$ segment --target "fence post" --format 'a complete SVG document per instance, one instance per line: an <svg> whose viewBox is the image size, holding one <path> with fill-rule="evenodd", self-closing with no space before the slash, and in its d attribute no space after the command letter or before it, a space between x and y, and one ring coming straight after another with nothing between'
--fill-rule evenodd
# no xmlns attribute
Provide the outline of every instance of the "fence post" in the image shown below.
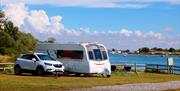
<svg viewBox="0 0 180 91"><path fill-rule="evenodd" d="M169 66L170 74L173 74L173 66Z"/></svg>
<svg viewBox="0 0 180 91"><path fill-rule="evenodd" d="M169 72L169 65L167 65L167 72L169 75L170 70Z"/></svg>
<svg viewBox="0 0 180 91"><path fill-rule="evenodd" d="M145 64L145 71L147 71L147 64Z"/></svg>
<svg viewBox="0 0 180 91"><path fill-rule="evenodd" d="M157 73L159 70L159 65L157 63Z"/></svg>
<svg viewBox="0 0 180 91"><path fill-rule="evenodd" d="M3 70L4 73L5 71L5 64L2 64Z"/></svg>
<svg viewBox="0 0 180 91"><path fill-rule="evenodd" d="M137 72L137 64L135 62L134 66L136 74Z"/></svg>

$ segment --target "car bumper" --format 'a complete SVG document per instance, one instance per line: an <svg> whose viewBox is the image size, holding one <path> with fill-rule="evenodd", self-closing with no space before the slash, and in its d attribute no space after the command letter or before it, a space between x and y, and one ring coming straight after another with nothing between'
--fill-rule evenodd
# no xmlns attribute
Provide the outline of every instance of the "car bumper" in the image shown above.
<svg viewBox="0 0 180 91"><path fill-rule="evenodd" d="M48 73L59 74L63 74L64 72L64 67L59 68L51 67L46 67L46 72Z"/></svg>

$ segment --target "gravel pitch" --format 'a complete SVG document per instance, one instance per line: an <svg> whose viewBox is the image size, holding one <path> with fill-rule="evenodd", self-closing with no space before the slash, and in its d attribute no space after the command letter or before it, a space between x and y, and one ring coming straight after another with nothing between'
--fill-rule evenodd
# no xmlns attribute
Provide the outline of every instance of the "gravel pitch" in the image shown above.
<svg viewBox="0 0 180 91"><path fill-rule="evenodd" d="M179 89L180 87L180 81L168 81L170 82L156 83L145 83L129 84L120 85L106 86L99 86L90 88L74 89L69 91L159 91L171 89Z"/></svg>

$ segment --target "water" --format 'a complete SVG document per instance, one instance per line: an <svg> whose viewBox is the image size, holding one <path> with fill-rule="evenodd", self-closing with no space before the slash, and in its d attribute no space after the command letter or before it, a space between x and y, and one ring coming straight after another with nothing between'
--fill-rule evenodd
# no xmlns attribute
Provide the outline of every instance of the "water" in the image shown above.
<svg viewBox="0 0 180 91"><path fill-rule="evenodd" d="M165 56L164 57L158 56L145 56L131 55L127 55L125 56L121 54L110 54L109 52L109 56L111 64L135 64L133 63L140 64L158 64L167 65L167 58L169 57ZM173 58L174 64L174 65L179 66L180 66L180 57L176 56L170 56Z"/></svg>

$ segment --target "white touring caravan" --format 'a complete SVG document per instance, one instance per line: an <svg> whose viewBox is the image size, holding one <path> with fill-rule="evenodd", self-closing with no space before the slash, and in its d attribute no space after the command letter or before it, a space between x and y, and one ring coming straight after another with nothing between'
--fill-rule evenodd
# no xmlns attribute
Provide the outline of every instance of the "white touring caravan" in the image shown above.
<svg viewBox="0 0 180 91"><path fill-rule="evenodd" d="M111 64L110 64L108 55L107 50L103 44L94 43L89 43L71 44L65 44L47 43L39 43L38 45L37 43L36 50L38 52L46 53L48 54L52 57L53 57L62 62L65 68L65 71L70 72L72 72L76 74L76 75L85 74L92 74L96 73L101 74L106 77L110 77L111 75Z"/></svg>

